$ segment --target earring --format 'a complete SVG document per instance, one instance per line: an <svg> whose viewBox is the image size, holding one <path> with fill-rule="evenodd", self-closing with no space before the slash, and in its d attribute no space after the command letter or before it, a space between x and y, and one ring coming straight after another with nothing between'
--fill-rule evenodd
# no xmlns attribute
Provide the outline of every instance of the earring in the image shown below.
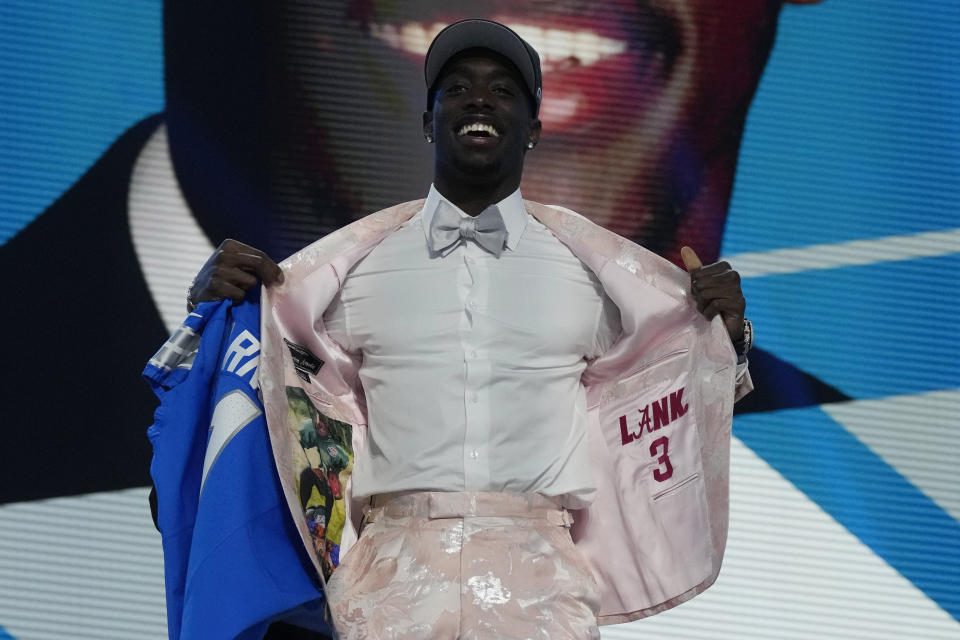
<svg viewBox="0 0 960 640"><path fill-rule="evenodd" d="M434 141L433 136L430 134L426 134L425 137L427 143L433 143Z"/></svg>
<svg viewBox="0 0 960 640"><path fill-rule="evenodd" d="M527 145L528 150L529 149L533 149L535 147L535 143L531 141L529 141Z"/></svg>

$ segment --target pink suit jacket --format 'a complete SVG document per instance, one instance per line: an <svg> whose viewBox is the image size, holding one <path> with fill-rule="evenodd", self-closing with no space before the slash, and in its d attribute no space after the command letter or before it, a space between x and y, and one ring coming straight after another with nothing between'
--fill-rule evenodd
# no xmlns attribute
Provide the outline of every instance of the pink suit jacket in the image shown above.
<svg viewBox="0 0 960 640"><path fill-rule="evenodd" d="M590 563L601 590L600 624L615 624L649 616L682 603L708 588L718 576L726 541L728 521L729 450L733 402L753 388L748 374L736 385L736 358L721 320L706 321L688 297L689 275L660 257L566 209L526 202L527 209L597 275L610 299L620 308L623 333L609 351L589 364L581 378L587 393L590 450L598 493L593 505L574 513L573 538ZM358 375L361 359L345 352L325 333L323 314L341 287L347 272L379 242L422 209L423 202L415 200L372 214L318 241L283 262L284 284L263 290L260 382L275 459L288 504L321 578L337 560L330 557L331 543L318 544L316 527L308 527L299 493L299 480L306 464L288 397L301 389L324 418L351 425L352 456L362 457L366 449L366 406ZM340 558L356 540L365 506L346 496L346 522L338 538ZM312 355L304 365L304 349Z"/></svg>

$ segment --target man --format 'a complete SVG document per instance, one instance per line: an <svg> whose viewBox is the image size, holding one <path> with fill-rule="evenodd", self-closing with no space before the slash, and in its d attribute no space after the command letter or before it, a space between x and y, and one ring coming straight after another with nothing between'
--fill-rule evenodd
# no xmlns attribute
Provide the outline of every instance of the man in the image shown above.
<svg viewBox="0 0 960 640"><path fill-rule="evenodd" d="M326 585L338 632L346 638L409 637L596 637L601 595L585 560L571 543L567 510L589 508L598 492L588 438L587 392L582 376L629 333L634 344L668 342L663 335L682 318L693 324L668 294L649 289L643 305L675 317L671 325L648 318L639 331L629 302L606 295L615 273L604 277L594 260L585 265L589 242L563 233L564 224L616 244L577 216L524 201L519 192L525 157L541 141L539 55L516 34L499 23L471 19L448 26L434 40L425 62L429 110L423 114L423 137L435 147L433 184L425 202L407 203L350 226L291 259L286 278L265 253L227 241L197 276L190 303L221 297L241 298L260 276L270 287L264 318L263 387L268 423L286 425L291 382L301 378L315 406L353 426L354 456L353 497L370 499L367 528ZM722 316L727 338L744 354L751 341L737 274L724 263L701 267L693 251L684 252L698 309L707 317ZM713 579L696 572L696 580L681 579L643 607L608 616L615 623L675 605L706 587ZM675 475L667 436L647 442L654 482L665 482ZM681 385L652 410L659 429L688 412ZM281 473L298 468L282 435L272 441ZM658 486L664 496L692 483L701 492L705 471ZM712 537L706 522L683 520L698 538ZM645 436L632 434L625 417L621 419L624 446ZM651 266L646 279L670 278L663 266ZM744 392L750 385L742 364L736 376ZM293 352L296 374L273 363L291 364L285 348ZM286 346L269 352L268 343L281 335ZM731 366L726 366L729 386L722 394L733 397ZM688 358L685 350L664 357Z"/></svg>

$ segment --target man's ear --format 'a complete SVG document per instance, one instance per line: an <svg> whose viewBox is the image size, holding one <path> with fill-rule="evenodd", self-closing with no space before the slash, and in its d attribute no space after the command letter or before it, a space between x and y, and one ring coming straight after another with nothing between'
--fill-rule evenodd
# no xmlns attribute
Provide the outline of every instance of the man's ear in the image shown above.
<svg viewBox="0 0 960 640"><path fill-rule="evenodd" d="M424 111L422 115L422 121L423 133L424 137L433 137L433 116L432 111Z"/></svg>
<svg viewBox="0 0 960 640"><path fill-rule="evenodd" d="M531 121L530 132L528 138L528 147L531 148L535 147L539 142L543 125L539 119L535 119ZM532 143L533 147L529 147L529 143Z"/></svg>

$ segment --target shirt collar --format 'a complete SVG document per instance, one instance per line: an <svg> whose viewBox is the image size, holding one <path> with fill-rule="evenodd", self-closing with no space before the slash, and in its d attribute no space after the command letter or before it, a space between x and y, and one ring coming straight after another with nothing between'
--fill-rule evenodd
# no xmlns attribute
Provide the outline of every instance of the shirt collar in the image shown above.
<svg viewBox="0 0 960 640"><path fill-rule="evenodd" d="M507 232L506 249L515 250L519 242L527 223L527 213L520 190L518 189L505 198L491 207L496 207L500 212ZM429 237L430 226L438 206L444 202L463 217L470 217L447 199L432 184L422 210L422 223L425 237Z"/></svg>

